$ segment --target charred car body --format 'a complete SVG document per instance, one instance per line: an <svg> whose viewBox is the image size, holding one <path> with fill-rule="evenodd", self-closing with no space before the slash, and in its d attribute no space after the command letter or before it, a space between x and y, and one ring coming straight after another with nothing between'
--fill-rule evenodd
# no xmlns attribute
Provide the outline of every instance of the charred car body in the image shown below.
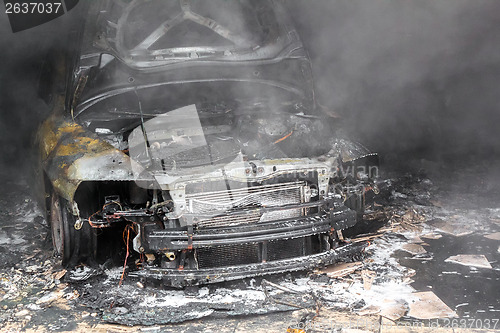
<svg viewBox="0 0 500 333"><path fill-rule="evenodd" d="M366 197L374 192L373 179L378 158L359 145L332 136L332 120L316 111L310 60L279 1L231 1L160 0L154 1L106 1L90 3L86 22L73 55L59 61L57 71L67 84L52 96L53 113L38 132L47 198L48 218L51 222L54 247L65 263L95 256L99 251L103 230L127 231L134 251L140 255L142 266L129 274L157 277L174 286L215 282L251 276L305 269L334 262L346 247L338 247L340 231L354 225L365 204Z"/></svg>

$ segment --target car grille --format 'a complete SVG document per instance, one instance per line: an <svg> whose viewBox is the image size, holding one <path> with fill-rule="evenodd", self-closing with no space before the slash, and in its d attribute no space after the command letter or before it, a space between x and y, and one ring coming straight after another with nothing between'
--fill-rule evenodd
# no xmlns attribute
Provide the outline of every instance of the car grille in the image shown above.
<svg viewBox="0 0 500 333"><path fill-rule="evenodd" d="M199 268L208 268L229 266L250 264L259 262L259 244L255 243L251 244L226 245L207 248L201 248L196 250L197 259Z"/></svg>
<svg viewBox="0 0 500 333"><path fill-rule="evenodd" d="M304 209L300 208L291 209L262 213L257 210L252 211L252 208L267 207L279 207L285 205L304 203L307 199L305 195L306 183L302 181L275 184L261 185L250 187L217 191L187 194L186 198L190 213L199 216L195 223L198 228L207 228L228 227L243 224L247 224L271 221L282 219L297 217L304 215Z"/></svg>
<svg viewBox="0 0 500 333"><path fill-rule="evenodd" d="M196 249L198 268L209 268L220 267L258 263L264 261L261 254L262 250L260 243L246 243L248 244L228 245ZM311 245L313 242L313 236L309 236L295 239L279 240L268 242L267 249L267 261L273 261L308 255L319 252L318 248Z"/></svg>

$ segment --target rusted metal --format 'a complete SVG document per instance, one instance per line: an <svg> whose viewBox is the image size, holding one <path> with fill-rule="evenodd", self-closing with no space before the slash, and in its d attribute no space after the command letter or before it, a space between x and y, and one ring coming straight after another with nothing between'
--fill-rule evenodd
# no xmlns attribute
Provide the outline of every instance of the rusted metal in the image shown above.
<svg viewBox="0 0 500 333"><path fill-rule="evenodd" d="M57 193L70 202L73 201L75 192L82 181L91 181L134 180L130 159L127 155L101 139L97 135L86 130L80 125L69 119L57 115L53 115L43 123L39 131L38 136L43 139L40 146L42 162L46 173Z"/></svg>

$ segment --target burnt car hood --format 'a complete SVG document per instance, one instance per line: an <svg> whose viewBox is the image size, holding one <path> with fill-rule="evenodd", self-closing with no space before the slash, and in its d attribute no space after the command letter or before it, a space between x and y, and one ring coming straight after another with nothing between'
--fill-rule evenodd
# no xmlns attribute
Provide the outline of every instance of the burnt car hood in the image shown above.
<svg viewBox="0 0 500 333"><path fill-rule="evenodd" d="M107 0L90 3L90 14L85 33L82 54L90 55L96 51L100 53L104 52L112 55L131 68L143 70L200 62L216 63L221 62L261 61L287 57L302 46L283 6L279 1L269 0L245 0L237 1L215 0L210 1L188 0L152 0L148 1L136 0L130 1Z"/></svg>
<svg viewBox="0 0 500 333"><path fill-rule="evenodd" d="M210 1L175 0L147 1L110 1L90 2L88 18L83 31L80 55L73 74L73 96L67 103L77 121L80 115L95 107L106 108L106 104L113 106L113 102L107 100L134 90L141 91L160 86L173 91L172 95L179 96L169 101L185 101L183 105L171 105L171 110L217 95L217 91L228 90L236 98L246 95L261 96L279 89L292 95L291 99L299 101L310 109L314 108L311 64L306 52L284 9L280 3L272 0L246 1L233 2L224 0ZM161 18L157 23L148 22L148 17ZM192 36L198 27L203 28ZM152 43L153 36L156 36L156 42ZM147 16L153 9L155 14Z"/></svg>

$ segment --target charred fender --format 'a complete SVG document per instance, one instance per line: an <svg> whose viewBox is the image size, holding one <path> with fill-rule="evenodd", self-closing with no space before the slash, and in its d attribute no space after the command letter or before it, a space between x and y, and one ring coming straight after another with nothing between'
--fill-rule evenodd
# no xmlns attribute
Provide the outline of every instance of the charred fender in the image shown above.
<svg viewBox="0 0 500 333"><path fill-rule="evenodd" d="M115 148L108 143L100 139L94 134L85 130L82 126L66 118L51 116L41 127L39 134L41 145L41 157L44 169L55 191L65 199L72 203L76 190L82 181L93 181L134 180L130 158L123 152Z"/></svg>

